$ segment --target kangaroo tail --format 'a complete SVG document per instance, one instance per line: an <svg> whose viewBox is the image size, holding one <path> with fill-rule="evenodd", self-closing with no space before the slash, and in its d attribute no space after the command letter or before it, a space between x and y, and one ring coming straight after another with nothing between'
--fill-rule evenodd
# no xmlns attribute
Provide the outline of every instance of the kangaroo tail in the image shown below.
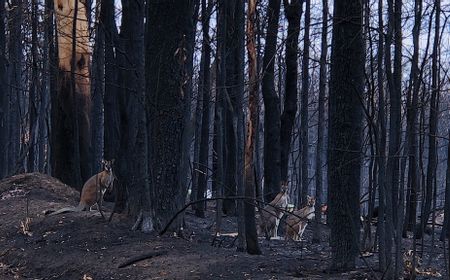
<svg viewBox="0 0 450 280"><path fill-rule="evenodd" d="M80 212L84 210L86 206L80 203L77 207L66 207L51 213L48 215L51 216L56 215L68 212Z"/></svg>

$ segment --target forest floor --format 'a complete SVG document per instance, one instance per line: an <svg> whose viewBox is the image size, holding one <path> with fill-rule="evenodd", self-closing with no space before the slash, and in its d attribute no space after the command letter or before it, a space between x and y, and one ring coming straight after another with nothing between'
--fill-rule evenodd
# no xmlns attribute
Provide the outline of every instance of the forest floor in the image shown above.
<svg viewBox="0 0 450 280"><path fill-rule="evenodd" d="M305 242L277 240L268 241L260 239L262 255L253 256L235 250L233 234L236 230L236 218L223 217L224 234L212 245L215 212L210 208L206 219L198 219L188 210L185 217L187 227L184 231L190 234L189 238L183 239L168 233L162 236L150 235L131 230L132 221L121 215L115 215L111 223L104 221L97 211L63 214L56 216L45 216L43 211L77 204L79 194L55 179L38 173L13 176L0 182L0 279L81 279L85 280L104 279L382 279L382 273L376 271L377 263L377 254L370 254L357 260L357 267L354 271L343 273L326 273L330 260L330 249L328 245L328 229L324 226L321 244L311 244L311 227L307 228L304 236ZM423 271L428 270L417 279L447 279L443 276L439 277L437 271L445 275L443 250L441 242L435 241L436 246L432 248L428 245L428 252L434 255L423 260ZM143 260L122 268L118 268L120 264L134 257L153 252L162 254Z"/></svg>

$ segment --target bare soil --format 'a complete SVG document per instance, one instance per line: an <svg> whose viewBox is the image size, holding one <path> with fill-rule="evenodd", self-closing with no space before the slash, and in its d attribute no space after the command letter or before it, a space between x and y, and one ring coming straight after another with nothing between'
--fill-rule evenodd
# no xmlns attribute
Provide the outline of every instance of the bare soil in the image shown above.
<svg viewBox="0 0 450 280"><path fill-rule="evenodd" d="M237 230L235 218L224 217L223 222L224 235L214 240L213 231L215 213L211 204L206 219L196 218L190 210L186 212L186 238L180 238L169 232L163 236L151 235L131 230L133 221L122 215L115 215L111 223L103 220L97 211L64 214L55 216L45 216L43 211L69 206L77 206L79 193L54 178L37 173L14 176L0 181L0 279L162 279L382 279L382 274L375 271L377 255L358 260L355 271L344 273L326 273L330 260L330 250L327 244L328 231L325 226L321 244L311 244L311 227L306 228L305 242L297 242L281 240L266 241L261 238L262 255L253 256L242 252L237 252L233 235ZM152 253L161 254L119 269L122 263L134 257ZM433 263L438 269L442 269L444 261L441 253L434 253ZM443 252L436 241L437 247L429 251ZM111 204L105 206L112 210Z"/></svg>

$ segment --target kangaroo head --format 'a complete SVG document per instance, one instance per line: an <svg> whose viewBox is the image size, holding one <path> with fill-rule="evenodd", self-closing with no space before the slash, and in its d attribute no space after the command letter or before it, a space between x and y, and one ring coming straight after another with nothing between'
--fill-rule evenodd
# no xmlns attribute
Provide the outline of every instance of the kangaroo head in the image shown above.
<svg viewBox="0 0 450 280"><path fill-rule="evenodd" d="M288 189L288 182L286 181L281 181L281 193L287 193Z"/></svg>
<svg viewBox="0 0 450 280"><path fill-rule="evenodd" d="M314 207L315 205L315 201L316 201L315 197L311 196L308 195L307 198L307 206L310 207Z"/></svg>
<svg viewBox="0 0 450 280"><path fill-rule="evenodd" d="M104 160L103 158L102 163L104 171L109 172L107 173L112 173L113 171L113 165L115 160L114 159L110 160Z"/></svg>

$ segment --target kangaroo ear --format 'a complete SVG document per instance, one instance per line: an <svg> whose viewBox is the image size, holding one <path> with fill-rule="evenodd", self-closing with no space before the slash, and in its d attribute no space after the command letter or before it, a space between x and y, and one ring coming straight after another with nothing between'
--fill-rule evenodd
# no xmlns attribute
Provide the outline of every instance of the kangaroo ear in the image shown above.
<svg viewBox="0 0 450 280"><path fill-rule="evenodd" d="M105 164L105 160L103 158L101 161L102 164Z"/></svg>

